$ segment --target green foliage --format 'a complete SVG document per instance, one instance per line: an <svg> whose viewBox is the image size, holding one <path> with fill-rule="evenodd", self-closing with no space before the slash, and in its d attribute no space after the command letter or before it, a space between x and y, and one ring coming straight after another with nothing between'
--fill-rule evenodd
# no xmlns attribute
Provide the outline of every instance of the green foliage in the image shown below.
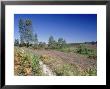
<svg viewBox="0 0 110 89"><path fill-rule="evenodd" d="M34 38L34 44L38 44L38 41L37 34L35 34L33 40Z"/></svg>
<svg viewBox="0 0 110 89"><path fill-rule="evenodd" d="M48 48L55 48L55 43L56 43L52 35L51 37L50 35L48 43Z"/></svg>
<svg viewBox="0 0 110 89"><path fill-rule="evenodd" d="M35 44L33 45L32 46L33 49L38 49L38 44Z"/></svg>
<svg viewBox="0 0 110 89"><path fill-rule="evenodd" d="M15 46L19 46L19 40L17 39L15 39L14 44Z"/></svg>
<svg viewBox="0 0 110 89"><path fill-rule="evenodd" d="M32 21L30 19L26 19L25 24L27 26L31 26L32 25Z"/></svg>
<svg viewBox="0 0 110 89"><path fill-rule="evenodd" d="M70 47L66 45L66 46L55 50L57 50L63 52L68 52L66 53L70 52L74 52L75 48L74 47Z"/></svg>
<svg viewBox="0 0 110 89"><path fill-rule="evenodd" d="M42 70L40 66L39 61L40 61L39 56L36 56L30 53L25 52L22 50L18 50L18 48L15 52L15 60L14 64L16 64L14 66L15 70L14 71L15 75L21 76L25 76L29 75L33 76L37 75L38 76L43 75Z"/></svg>
<svg viewBox="0 0 110 89"><path fill-rule="evenodd" d="M54 71L55 72L57 76L96 76L97 75L97 71L96 67L90 68L83 70L79 70L78 66L77 68L76 65L70 64L64 64L62 65L61 65L55 68Z"/></svg>
<svg viewBox="0 0 110 89"><path fill-rule="evenodd" d="M54 40L53 36L51 36L49 37L48 48L55 49L60 49L65 47L66 46L66 42L63 38L59 38L58 41L58 42Z"/></svg>
<svg viewBox="0 0 110 89"><path fill-rule="evenodd" d="M25 24L24 26L24 21L25 20L21 19L19 21L19 27L20 39L20 43L23 44L24 42L24 36L25 28L24 30Z"/></svg>
<svg viewBox="0 0 110 89"><path fill-rule="evenodd" d="M40 58L37 56L33 55L31 59L32 59L32 68L33 72L32 70L33 74L34 75L42 75L42 69L40 67L40 63L39 65Z"/></svg>
<svg viewBox="0 0 110 89"><path fill-rule="evenodd" d="M29 45L33 43L37 44L38 43L37 34L34 35L33 32L32 25L32 21L29 19L27 19L23 20L25 19L20 19L19 22L19 27L20 41L20 46L24 46L24 42L26 44L26 48L27 47L31 46Z"/></svg>
<svg viewBox="0 0 110 89"><path fill-rule="evenodd" d="M66 46L66 42L63 38L59 38L58 41L58 48L64 48Z"/></svg>
<svg viewBox="0 0 110 89"><path fill-rule="evenodd" d="M39 42L38 47L39 48L45 49L46 47L46 43L44 42Z"/></svg>
<svg viewBox="0 0 110 89"><path fill-rule="evenodd" d="M84 55L87 55L89 59L90 58L93 59L91 58L96 59L97 58L96 54L96 50L95 50L88 48L84 45L80 45L76 50L76 54L77 53Z"/></svg>
<svg viewBox="0 0 110 89"><path fill-rule="evenodd" d="M58 66L55 70L56 75L59 76L76 76L80 73L79 72L76 66L72 64L65 64L61 66Z"/></svg>
<svg viewBox="0 0 110 89"><path fill-rule="evenodd" d="M90 68L85 70L80 74L83 76L96 76L97 74L97 68L96 67L92 67L94 68Z"/></svg>

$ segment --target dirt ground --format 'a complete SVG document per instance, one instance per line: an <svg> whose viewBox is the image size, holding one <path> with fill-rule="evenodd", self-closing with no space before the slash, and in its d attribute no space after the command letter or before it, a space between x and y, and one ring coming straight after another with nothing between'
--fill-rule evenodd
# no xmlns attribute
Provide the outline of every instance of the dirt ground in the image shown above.
<svg viewBox="0 0 110 89"><path fill-rule="evenodd" d="M94 67L95 66L96 68L97 64L97 60L93 59L90 59L84 56L71 52L72 53L67 53L54 50L34 50L26 48L23 48L24 50L32 53L36 55L36 54L39 55L47 55L54 58L59 59L59 62L63 62L60 60L64 60L62 61L70 64L74 64L81 68L81 69L85 69Z"/></svg>

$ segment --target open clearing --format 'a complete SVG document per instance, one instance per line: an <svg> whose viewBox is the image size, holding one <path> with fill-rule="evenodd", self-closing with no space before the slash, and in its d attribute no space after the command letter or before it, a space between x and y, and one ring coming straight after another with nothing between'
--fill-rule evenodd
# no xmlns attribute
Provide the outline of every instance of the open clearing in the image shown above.
<svg viewBox="0 0 110 89"><path fill-rule="evenodd" d="M44 76L54 76L59 75L57 76L65 75L69 76L70 75L72 76L73 75L75 76L96 75L96 73L94 74L94 67L96 70L97 64L97 60L93 59L90 59L83 55L78 54L73 52L70 52L68 53L55 50L47 49L41 49L35 50L30 48L22 47L17 47L16 49L22 50L27 53L30 53L34 55L39 56L40 61L39 59L40 68L42 69L43 75ZM93 69L93 72L90 71L92 71Z"/></svg>
<svg viewBox="0 0 110 89"><path fill-rule="evenodd" d="M97 62L96 60L87 58L87 57L74 53L73 52L69 53L62 52L54 50L35 50L24 48L23 48L25 51L30 52L36 55L41 55L39 56L44 55L45 55L55 58L60 60L58 61L63 60L63 62L64 62L77 65L82 68L87 68L91 67L96 66Z"/></svg>

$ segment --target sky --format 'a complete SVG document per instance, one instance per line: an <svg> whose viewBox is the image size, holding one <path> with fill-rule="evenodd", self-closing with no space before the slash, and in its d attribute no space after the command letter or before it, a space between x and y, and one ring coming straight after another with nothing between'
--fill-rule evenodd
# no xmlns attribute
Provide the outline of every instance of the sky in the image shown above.
<svg viewBox="0 0 110 89"><path fill-rule="evenodd" d="M33 32L36 33L37 33L38 37L38 41L41 42L46 42L47 44L49 37L52 35L56 41L57 40L59 39L57 38L63 38L65 39L67 43L80 43L84 42L97 41L97 15L95 14L15 14L14 17L14 37L15 39L19 39L19 29L18 25L19 21L20 18L25 19L30 19L32 20L32 24Z"/></svg>

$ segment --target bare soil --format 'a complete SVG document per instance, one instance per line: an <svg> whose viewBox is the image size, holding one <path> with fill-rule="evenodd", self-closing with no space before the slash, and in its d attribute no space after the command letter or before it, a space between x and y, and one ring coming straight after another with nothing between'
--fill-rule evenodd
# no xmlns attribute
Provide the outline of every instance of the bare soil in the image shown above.
<svg viewBox="0 0 110 89"><path fill-rule="evenodd" d="M87 57L74 53L73 52L69 53L62 52L54 50L43 50L45 49L39 50L34 50L27 48L23 48L24 50L32 53L36 55L36 54L39 55L47 55L54 58L58 59L60 63L58 63L58 61L53 64L55 65L56 63L56 65L61 63L62 61L62 63L65 62L70 64L74 64L80 68L82 69L86 69L91 68L95 66L96 68L97 64L97 60L87 58Z"/></svg>

